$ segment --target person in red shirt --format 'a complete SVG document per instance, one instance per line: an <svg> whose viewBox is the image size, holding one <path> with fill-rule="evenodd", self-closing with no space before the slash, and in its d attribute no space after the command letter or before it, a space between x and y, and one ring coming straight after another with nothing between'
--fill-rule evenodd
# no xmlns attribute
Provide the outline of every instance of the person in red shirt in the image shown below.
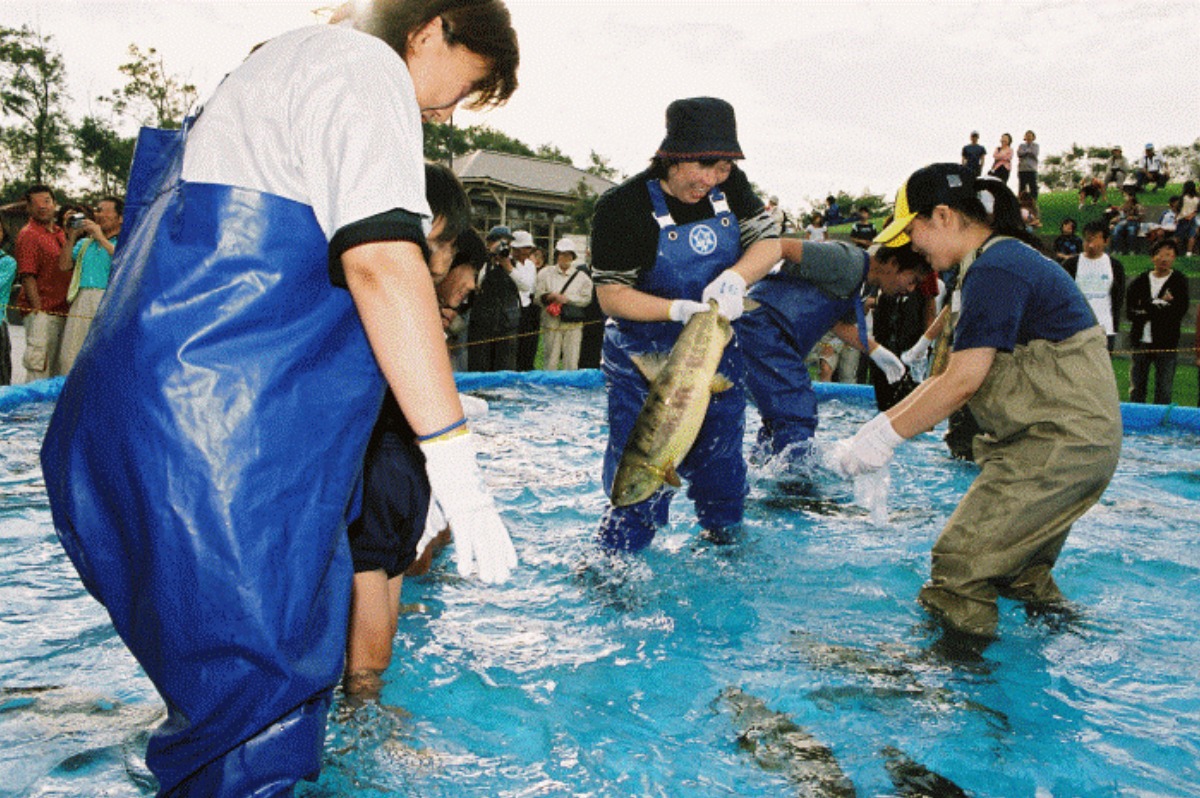
<svg viewBox="0 0 1200 798"><path fill-rule="evenodd" d="M69 305L67 297L71 274L58 269L58 260L65 241L65 231L55 223L56 203L52 188L38 183L27 190L25 196L29 221L18 233L14 251L23 295L18 305L26 314L24 321L26 344L23 362L28 382L58 375L58 351Z"/></svg>

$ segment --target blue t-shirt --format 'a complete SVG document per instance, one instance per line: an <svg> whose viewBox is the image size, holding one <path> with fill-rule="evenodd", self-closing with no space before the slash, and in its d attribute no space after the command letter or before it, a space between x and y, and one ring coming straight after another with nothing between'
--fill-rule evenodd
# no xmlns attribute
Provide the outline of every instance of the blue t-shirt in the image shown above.
<svg viewBox="0 0 1200 798"><path fill-rule="evenodd" d="M1058 342L1096 325L1097 320L1081 291L1063 268L1024 243L1016 240L1004 240L993 245L970 266L963 283L960 313L954 334L955 351L986 347L1007 353L1037 338Z"/></svg>

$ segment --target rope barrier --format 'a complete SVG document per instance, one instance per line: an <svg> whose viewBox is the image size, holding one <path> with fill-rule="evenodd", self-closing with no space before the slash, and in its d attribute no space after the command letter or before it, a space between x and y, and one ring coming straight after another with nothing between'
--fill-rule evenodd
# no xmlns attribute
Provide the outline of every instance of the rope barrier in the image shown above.
<svg viewBox="0 0 1200 798"><path fill-rule="evenodd" d="M539 335L543 332L540 327L536 330L475 341L453 344L448 347L452 350L464 348ZM1109 354L1124 356L1138 354L1183 354L1193 352L1193 348L1181 347L1174 349L1123 349L1114 350ZM587 326L605 322L604 318L590 321L561 323L557 329L562 330L580 329ZM32 312L30 308L9 304L6 309L14 309L26 314ZM44 311L37 311L51 315L68 317L70 312ZM76 318L91 319L95 316L85 316L81 315ZM1200 330L1196 333L1200 337Z"/></svg>
<svg viewBox="0 0 1200 798"><path fill-rule="evenodd" d="M475 341L466 342L450 345L449 349L454 350L474 346L494 343L507 340L514 340L520 338L540 335L543 331L539 326L537 330ZM604 323L604 318L591 321L560 323L558 330L568 330L581 328L599 323ZM24 314L33 312L31 308L10 304L5 309L14 309ZM36 311L49 315L65 317L70 317L70 312L48 311ZM92 319L96 317L89 315L79 315L75 318Z"/></svg>
<svg viewBox="0 0 1200 798"><path fill-rule="evenodd" d="M539 326L537 330L474 341L452 344L449 347L452 351L473 346L488 344L509 340L514 340L522 338L541 335L542 330ZM580 322L559 323L558 331L576 329L600 323L605 323L603 319Z"/></svg>

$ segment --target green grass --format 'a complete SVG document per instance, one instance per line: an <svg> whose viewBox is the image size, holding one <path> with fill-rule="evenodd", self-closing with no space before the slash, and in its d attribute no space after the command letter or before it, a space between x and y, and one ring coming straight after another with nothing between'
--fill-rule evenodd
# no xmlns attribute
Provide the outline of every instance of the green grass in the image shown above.
<svg viewBox="0 0 1200 798"><path fill-rule="evenodd" d="M1077 220L1077 235L1087 223L1101 218L1106 207L1110 204L1120 205L1123 199L1119 192L1110 188L1107 193L1107 198L1093 205L1090 202L1079 208L1077 191L1041 192L1037 198L1042 224L1039 233L1049 245L1059 234L1062 221L1068 217ZM1162 189L1142 192L1139 196L1139 202L1148 209L1147 220L1155 221L1167 206L1170 197L1181 193L1182 184L1169 184ZM1152 268L1147 255L1121 255L1128 279ZM1182 252L1175 262L1175 268L1189 277L1200 277L1200 256L1186 257Z"/></svg>
<svg viewBox="0 0 1200 798"><path fill-rule="evenodd" d="M1197 406L1198 369L1181 362L1177 367L1173 385L1172 400L1173 404L1192 407ZM1129 372L1131 364L1130 359L1117 357L1113 361L1113 367L1117 382L1120 400L1124 402L1129 402ZM1152 396L1154 389L1153 374L1148 389L1148 394Z"/></svg>

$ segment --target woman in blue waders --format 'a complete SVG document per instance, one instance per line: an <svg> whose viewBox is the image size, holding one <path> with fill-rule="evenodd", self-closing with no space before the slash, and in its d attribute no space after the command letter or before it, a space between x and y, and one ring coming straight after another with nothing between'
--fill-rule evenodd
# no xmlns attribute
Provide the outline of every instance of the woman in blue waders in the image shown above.
<svg viewBox="0 0 1200 798"><path fill-rule="evenodd" d="M512 544L481 478L452 377L425 253L430 211L425 199L421 122L444 119L468 96L479 105L502 103L515 89L518 51L507 10L499 0L380 0L356 6L344 25L310 26L261 45L225 79L187 132L156 152L139 148L129 191L134 220L116 255L113 281L58 403L43 446L42 463L57 533L81 576L159 691L170 715L149 741L147 760L164 796L290 796L296 781L319 773L326 712L343 667L352 572L345 527L356 512L356 483L387 380L421 445L432 490L453 527L460 572L499 582L517 562Z"/></svg>
<svg viewBox="0 0 1200 798"><path fill-rule="evenodd" d="M670 351L688 318L715 297L723 314L732 320L741 315L746 287L761 278L780 257L778 225L734 162L744 157L737 139L733 107L721 99L703 97L673 101L666 112L667 133L649 168L606 193L597 204L593 224L593 270L597 296L605 314L614 319L605 330L603 368L608 394L609 438L604 461L603 484L610 496L617 464L648 392L648 383L631 361L631 355ZM688 496L694 501L700 526L717 536L741 523L747 486L742 446L744 427L744 365L736 336L727 346L719 370L734 383L734 388L714 395L697 440L677 472L689 482ZM599 540L605 549L635 551L648 546L658 527L666 523L672 491L665 486L641 504L609 508L601 522Z"/></svg>
<svg viewBox="0 0 1200 798"><path fill-rule="evenodd" d="M776 272L754 286L749 297L759 304L739 321L739 336L744 346L749 367L747 382L763 422L758 434L758 455L764 458L780 456L787 463L803 464L818 424L817 401L805 361L810 350L831 328L846 344L867 353L892 384L900 380L907 369L899 357L867 334L862 297L863 287L872 286L889 295L909 293L929 271L929 264L907 245L893 247L873 246L867 251L847 242L817 242L783 239L784 262Z"/></svg>

